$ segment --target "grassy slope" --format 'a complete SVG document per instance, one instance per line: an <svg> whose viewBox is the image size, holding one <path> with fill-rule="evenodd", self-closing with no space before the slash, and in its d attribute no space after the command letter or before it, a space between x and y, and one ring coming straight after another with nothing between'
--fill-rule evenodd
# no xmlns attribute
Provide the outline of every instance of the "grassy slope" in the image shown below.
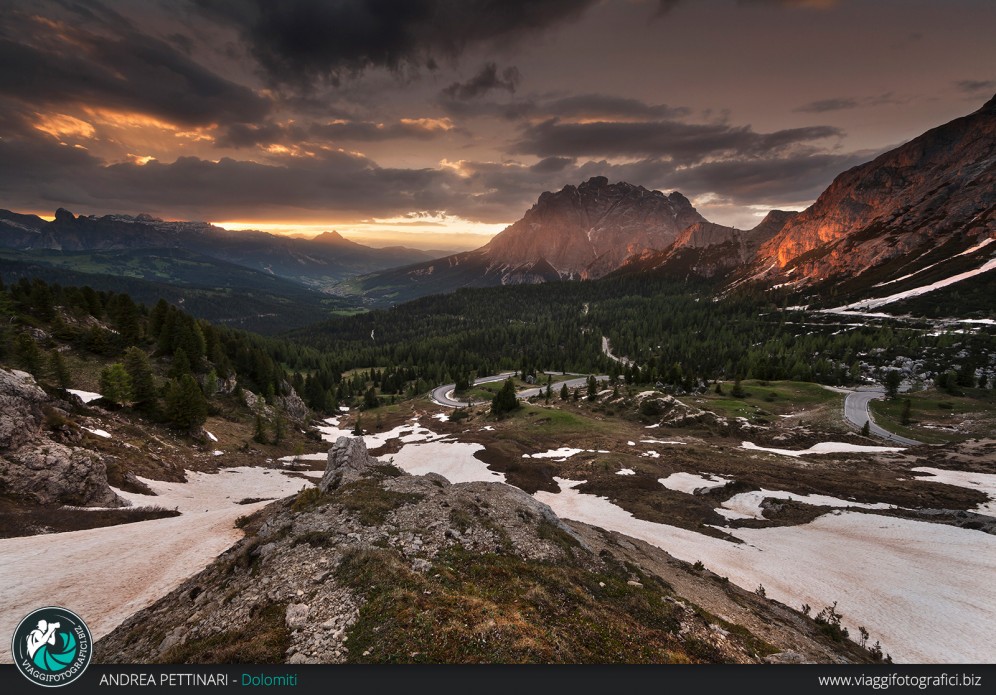
<svg viewBox="0 0 996 695"><path fill-rule="evenodd" d="M991 436L996 429L996 393L988 389L962 389L965 395L957 396L931 389L926 391L903 394L899 399L871 401L870 407L877 424L891 431L931 444L966 440L974 437ZM911 402L910 425L900 424L906 398Z"/></svg>

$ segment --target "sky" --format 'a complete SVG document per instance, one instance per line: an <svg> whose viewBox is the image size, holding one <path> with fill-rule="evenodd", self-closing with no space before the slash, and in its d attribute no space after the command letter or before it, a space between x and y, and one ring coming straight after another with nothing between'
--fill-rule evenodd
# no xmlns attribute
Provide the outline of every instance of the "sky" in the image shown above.
<svg viewBox="0 0 996 695"><path fill-rule="evenodd" d="M519 218L543 193L599 175L668 192L679 189L708 220L742 228L753 227L769 209L804 209L840 173L931 128L977 109L996 92L996 3L986 0L413 0L146 0L7 0L0 9L0 208L49 216L60 206L81 214L137 213L309 236L332 229L363 243L449 250L473 249Z"/></svg>

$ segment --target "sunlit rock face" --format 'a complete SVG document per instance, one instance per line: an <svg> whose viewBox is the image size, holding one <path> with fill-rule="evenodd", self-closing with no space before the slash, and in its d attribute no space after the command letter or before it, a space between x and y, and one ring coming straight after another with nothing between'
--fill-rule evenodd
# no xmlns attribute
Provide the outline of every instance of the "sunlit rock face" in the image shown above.
<svg viewBox="0 0 996 695"><path fill-rule="evenodd" d="M605 177L594 177L577 186L569 185L559 191L543 193L536 204L519 220L494 238L482 251L493 261L514 267L535 263L542 259L564 276L598 278L616 269L630 256L652 249L660 250L669 247L687 226L705 221L684 196L677 192L668 195L624 182L610 184Z"/></svg>
<svg viewBox="0 0 996 695"><path fill-rule="evenodd" d="M787 222L780 232L761 247L755 262L760 268L797 266L795 277L822 278L848 273L856 274L898 256L951 242L959 248L951 248L954 254L996 232L996 96L978 111L933 129L874 160L840 174L812 206Z"/></svg>

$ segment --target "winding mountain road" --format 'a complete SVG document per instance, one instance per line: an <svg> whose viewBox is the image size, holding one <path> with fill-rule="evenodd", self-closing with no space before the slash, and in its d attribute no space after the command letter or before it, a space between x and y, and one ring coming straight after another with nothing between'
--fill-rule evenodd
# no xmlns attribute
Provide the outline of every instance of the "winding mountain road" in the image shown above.
<svg viewBox="0 0 996 695"><path fill-rule="evenodd" d="M454 395L455 383L440 385L431 391L431 399L438 404L448 407L457 408L483 404L490 401L476 401L472 402L458 400ZM559 382L555 385L557 392L565 383L569 388L584 387L587 383L587 376L580 376L577 378ZM513 372L506 372L498 375L480 378L474 381L474 385L503 381L514 374ZM545 391L545 384L537 387L521 391L516 394L519 399L526 399L540 395ZM602 383L610 378L606 375L598 375L595 379Z"/></svg>
<svg viewBox="0 0 996 695"><path fill-rule="evenodd" d="M869 408L870 400L883 398L885 394L884 388L876 387L863 387L853 391L848 391L844 401L844 418L857 427L862 427L868 421L870 434L894 442L907 446L914 446L922 443L888 431L875 423Z"/></svg>

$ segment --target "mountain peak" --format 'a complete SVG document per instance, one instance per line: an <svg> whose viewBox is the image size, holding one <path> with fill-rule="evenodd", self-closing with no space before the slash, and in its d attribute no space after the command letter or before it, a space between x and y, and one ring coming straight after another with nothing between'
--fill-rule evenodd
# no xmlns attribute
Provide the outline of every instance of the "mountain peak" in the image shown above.
<svg viewBox="0 0 996 695"><path fill-rule="evenodd" d="M64 208L60 207L55 212L55 221L64 222L70 222L75 221L76 217L72 212Z"/></svg>
<svg viewBox="0 0 996 695"><path fill-rule="evenodd" d="M348 241L339 233L335 230L323 232L313 237L311 240L316 242L325 243L340 243Z"/></svg>
<svg viewBox="0 0 996 695"><path fill-rule="evenodd" d="M599 277L619 267L628 256L647 250L667 248L687 226L704 220L682 194L675 192L668 196L624 181L612 183L604 176L594 176L576 186L568 185L557 192L544 192L523 218L496 236L482 249L493 261L515 267L535 263L542 259L561 274L589 278Z"/></svg>

